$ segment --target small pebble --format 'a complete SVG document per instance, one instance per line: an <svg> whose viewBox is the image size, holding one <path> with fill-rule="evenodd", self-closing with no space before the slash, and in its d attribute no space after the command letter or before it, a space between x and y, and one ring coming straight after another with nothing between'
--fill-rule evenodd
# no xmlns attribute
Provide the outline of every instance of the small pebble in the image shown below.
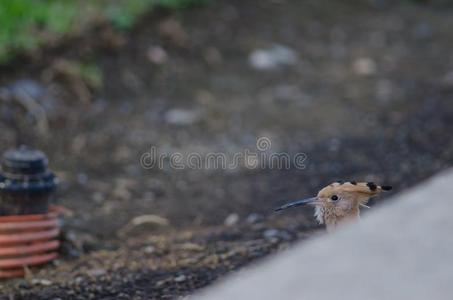
<svg viewBox="0 0 453 300"><path fill-rule="evenodd" d="M238 223L239 219L239 215L235 213L230 214L225 220L224 223L226 226L232 226Z"/></svg>
<svg viewBox="0 0 453 300"><path fill-rule="evenodd" d="M168 56L166 52L162 47L158 46L150 46L147 52L147 56L150 61L155 64L160 65L161 65L167 62L168 60Z"/></svg>
<svg viewBox="0 0 453 300"><path fill-rule="evenodd" d="M78 285L83 282L83 277L79 276L77 277L76 277L74 281L76 285Z"/></svg>
<svg viewBox="0 0 453 300"><path fill-rule="evenodd" d="M180 109L175 109L177 108L169 110L165 113L164 118L166 122L166 123L174 125L190 125L196 122L200 119L200 114L196 111L192 110Z"/></svg>
<svg viewBox="0 0 453 300"><path fill-rule="evenodd" d="M105 269L92 269L87 272L88 274L94 277L98 277L106 274L107 273Z"/></svg>
<svg viewBox="0 0 453 300"><path fill-rule="evenodd" d="M249 56L249 64L254 68L260 70L270 70L275 69L282 66L287 66L295 64L298 60L295 51L290 48L286 46L280 45L275 45L267 49L258 49L252 52Z"/></svg>
<svg viewBox="0 0 453 300"><path fill-rule="evenodd" d="M252 224L262 221L262 216L256 213L251 213L251 214L247 216L246 221L247 223Z"/></svg>
<svg viewBox="0 0 453 300"><path fill-rule="evenodd" d="M366 57L356 59L353 63L353 70L356 74L364 76L369 75L375 74L377 70L377 69L375 61L370 58Z"/></svg>
<svg viewBox="0 0 453 300"><path fill-rule="evenodd" d="M184 275L180 275L174 278L175 283L176 282L182 282L186 280L186 276Z"/></svg>
<svg viewBox="0 0 453 300"><path fill-rule="evenodd" d="M271 239L279 236L280 231L276 229L268 229L263 232L263 234L264 238L269 239Z"/></svg>
<svg viewBox="0 0 453 300"><path fill-rule="evenodd" d="M148 246L147 246L143 248L143 252L147 254L151 254L155 252L155 247L150 245Z"/></svg>
<svg viewBox="0 0 453 300"><path fill-rule="evenodd" d="M32 278L31 283L34 285L38 285L49 286L53 284L52 281L45 279L35 279L37 278L33 279Z"/></svg>

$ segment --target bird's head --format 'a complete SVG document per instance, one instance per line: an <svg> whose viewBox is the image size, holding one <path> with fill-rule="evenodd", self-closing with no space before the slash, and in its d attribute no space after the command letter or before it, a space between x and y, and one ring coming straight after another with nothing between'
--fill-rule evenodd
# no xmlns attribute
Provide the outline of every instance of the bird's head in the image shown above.
<svg viewBox="0 0 453 300"><path fill-rule="evenodd" d="M302 205L315 205L315 216L319 223L326 224L328 231L344 221L355 219L359 217L360 206L366 207L366 204L371 197L376 195L383 191L387 191L393 188L390 186L381 186L377 185L372 182L359 182L359 183L351 181L352 182L335 182L321 189L318 193L316 197L300 200L288 203L276 209L276 211L279 211Z"/></svg>

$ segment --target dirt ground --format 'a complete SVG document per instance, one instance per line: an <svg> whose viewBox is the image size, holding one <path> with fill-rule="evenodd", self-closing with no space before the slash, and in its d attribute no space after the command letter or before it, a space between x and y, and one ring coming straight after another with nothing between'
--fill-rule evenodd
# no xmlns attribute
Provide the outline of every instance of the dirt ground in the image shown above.
<svg viewBox="0 0 453 300"><path fill-rule="evenodd" d="M346 2L282 0L254 1L221 1L177 13L159 11L146 15L129 34L117 34L106 28L96 29L86 37L69 41L47 52L1 69L0 151L24 143L41 148L48 156L61 181L57 201L73 211L73 216L65 218L65 242L60 259L52 265L32 271L28 278L1 283L3 299L165 299L185 296L255 259L286 248L294 241L308 238L322 229L315 224L310 209L295 210L286 214L274 215L271 210L286 201L313 195L320 187L336 180L364 180L390 184L400 193L453 163L453 141L449 136L453 129L453 39L453 7L434 3L420 4L402 1L398 5L387 1L350 1ZM164 153L233 153L255 148L258 137L268 137L272 143L271 152L306 153L305 169L291 165L289 169L249 168L245 164L232 170L144 169L139 158L154 146ZM79 63L98 65L103 77L103 86L97 88L72 68ZM260 50L280 49L280 64L264 67L251 58ZM42 110L26 111L17 90L26 89ZM132 228L126 225L136 217L150 214L158 216L153 222ZM382 202L393 192L372 202Z"/></svg>

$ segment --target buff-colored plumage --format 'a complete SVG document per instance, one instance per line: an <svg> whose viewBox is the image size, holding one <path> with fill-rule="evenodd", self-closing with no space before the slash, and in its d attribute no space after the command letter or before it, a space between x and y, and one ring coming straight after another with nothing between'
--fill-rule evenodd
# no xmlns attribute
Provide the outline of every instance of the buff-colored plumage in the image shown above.
<svg viewBox="0 0 453 300"><path fill-rule="evenodd" d="M341 224L355 220L359 218L360 210L360 206L365 206L369 199L383 191L391 190L391 186L379 186L371 182L344 182L335 182L321 189L315 197L308 199L291 202L277 209L277 211L286 209L292 207L307 204L315 205L315 216L319 223L325 224L328 231L331 231Z"/></svg>

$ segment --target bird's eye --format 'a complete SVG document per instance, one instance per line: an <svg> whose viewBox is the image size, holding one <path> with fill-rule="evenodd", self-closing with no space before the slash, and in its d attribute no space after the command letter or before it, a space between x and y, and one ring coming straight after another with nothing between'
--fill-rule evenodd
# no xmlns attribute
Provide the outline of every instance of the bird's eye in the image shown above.
<svg viewBox="0 0 453 300"><path fill-rule="evenodd" d="M334 196L331 196L331 200L336 201L340 198L336 195L332 195Z"/></svg>

